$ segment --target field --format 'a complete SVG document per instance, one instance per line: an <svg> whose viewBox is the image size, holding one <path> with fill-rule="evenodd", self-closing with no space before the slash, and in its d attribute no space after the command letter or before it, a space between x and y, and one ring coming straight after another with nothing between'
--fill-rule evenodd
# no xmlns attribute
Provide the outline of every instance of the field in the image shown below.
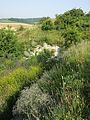
<svg viewBox="0 0 90 120"><path fill-rule="evenodd" d="M33 29L31 28L37 27L35 25L22 23L0 23L0 29L9 27L14 30L15 30L21 27L22 26L24 28Z"/></svg>
<svg viewBox="0 0 90 120"><path fill-rule="evenodd" d="M20 23L33 24L37 24L40 20L42 18L7 18L3 19L0 19L0 23Z"/></svg>

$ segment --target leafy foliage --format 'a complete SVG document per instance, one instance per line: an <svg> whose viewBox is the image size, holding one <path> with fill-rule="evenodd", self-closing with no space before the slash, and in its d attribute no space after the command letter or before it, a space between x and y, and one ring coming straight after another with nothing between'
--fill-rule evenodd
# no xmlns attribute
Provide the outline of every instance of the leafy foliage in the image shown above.
<svg viewBox="0 0 90 120"><path fill-rule="evenodd" d="M64 47L68 48L69 47L72 45L75 45L80 42L82 38L81 35L80 31L79 31L75 28L68 28L68 30L67 28L65 32L63 32L64 39L65 37L64 43Z"/></svg>
<svg viewBox="0 0 90 120"><path fill-rule="evenodd" d="M80 24L80 20L84 17L84 13L82 9L73 9L69 11L68 11L61 15L56 15L55 25L57 30L64 29L65 29L70 26L70 27L75 26L76 26L77 20Z"/></svg>
<svg viewBox="0 0 90 120"><path fill-rule="evenodd" d="M2 29L0 31L0 57L8 58L17 57L22 54L23 51L21 50L23 50L21 44L18 42L17 41L16 37L14 32L10 30L6 30Z"/></svg>
<svg viewBox="0 0 90 120"><path fill-rule="evenodd" d="M53 23L51 19L47 17L48 18L43 19L41 23L42 23L41 28L43 30L52 30L53 28Z"/></svg>
<svg viewBox="0 0 90 120"><path fill-rule="evenodd" d="M28 88L22 91L20 97L17 101L15 106L13 110L13 112L15 119L21 119L19 118L30 119L41 119L43 120L46 113L47 113L51 103L51 99L49 95L42 92L38 86L37 84L33 84L30 88L29 90Z"/></svg>
<svg viewBox="0 0 90 120"><path fill-rule="evenodd" d="M49 50L43 49L45 50L41 52L37 57L38 62L43 64L44 66L47 62L49 58L50 59L52 55L52 54Z"/></svg>

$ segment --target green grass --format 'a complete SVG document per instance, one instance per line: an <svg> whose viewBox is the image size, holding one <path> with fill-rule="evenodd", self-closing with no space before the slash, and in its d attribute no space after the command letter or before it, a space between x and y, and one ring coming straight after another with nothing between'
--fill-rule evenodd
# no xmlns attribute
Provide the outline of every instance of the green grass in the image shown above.
<svg viewBox="0 0 90 120"><path fill-rule="evenodd" d="M82 42L77 45L78 46L74 46L70 47L67 51L65 51L63 55L68 61L73 62L79 62L83 63L85 61L89 61L90 59L90 41L82 41Z"/></svg>
<svg viewBox="0 0 90 120"><path fill-rule="evenodd" d="M55 120L63 120L61 119L70 120L81 120L85 119L89 120L90 118L90 101L89 103L90 97L90 44L89 40L88 42L83 41L76 46L72 46L65 51L63 53L63 59L59 61L60 62L49 71L45 72L44 74L38 83L43 92L48 93L51 95L54 100L55 101L56 101L54 109L52 111L54 119ZM50 120L50 118L47 119Z"/></svg>
<svg viewBox="0 0 90 120"><path fill-rule="evenodd" d="M42 31L37 25L37 28L29 30L25 30L21 32L17 32L18 39L22 42L27 43L25 44L32 45L32 43L34 47L36 44L38 45L41 45L45 42L52 45L54 44L55 45L62 45L63 41L63 36L62 36L60 31L53 30L51 31Z"/></svg>

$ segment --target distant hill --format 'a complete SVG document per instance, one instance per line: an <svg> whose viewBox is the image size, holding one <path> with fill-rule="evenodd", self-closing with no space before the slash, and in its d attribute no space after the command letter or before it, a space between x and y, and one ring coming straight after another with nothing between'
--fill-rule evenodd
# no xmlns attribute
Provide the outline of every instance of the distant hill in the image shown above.
<svg viewBox="0 0 90 120"><path fill-rule="evenodd" d="M4 19L0 19L0 23L24 23L31 24L35 24L39 22L41 18L8 18Z"/></svg>
<svg viewBox="0 0 90 120"><path fill-rule="evenodd" d="M8 19L0 19L0 23L14 23L16 21L12 21Z"/></svg>

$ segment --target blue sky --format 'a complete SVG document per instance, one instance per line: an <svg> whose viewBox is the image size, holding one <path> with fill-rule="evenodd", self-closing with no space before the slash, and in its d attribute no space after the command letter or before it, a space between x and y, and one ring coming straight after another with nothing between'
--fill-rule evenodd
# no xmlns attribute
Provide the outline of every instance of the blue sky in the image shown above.
<svg viewBox="0 0 90 120"><path fill-rule="evenodd" d="M48 16L53 17L56 15L54 14L64 13L64 12L73 8L82 8L85 12L89 12L90 10L90 0L0 0L0 18L16 17L23 18L39 17Z"/></svg>

